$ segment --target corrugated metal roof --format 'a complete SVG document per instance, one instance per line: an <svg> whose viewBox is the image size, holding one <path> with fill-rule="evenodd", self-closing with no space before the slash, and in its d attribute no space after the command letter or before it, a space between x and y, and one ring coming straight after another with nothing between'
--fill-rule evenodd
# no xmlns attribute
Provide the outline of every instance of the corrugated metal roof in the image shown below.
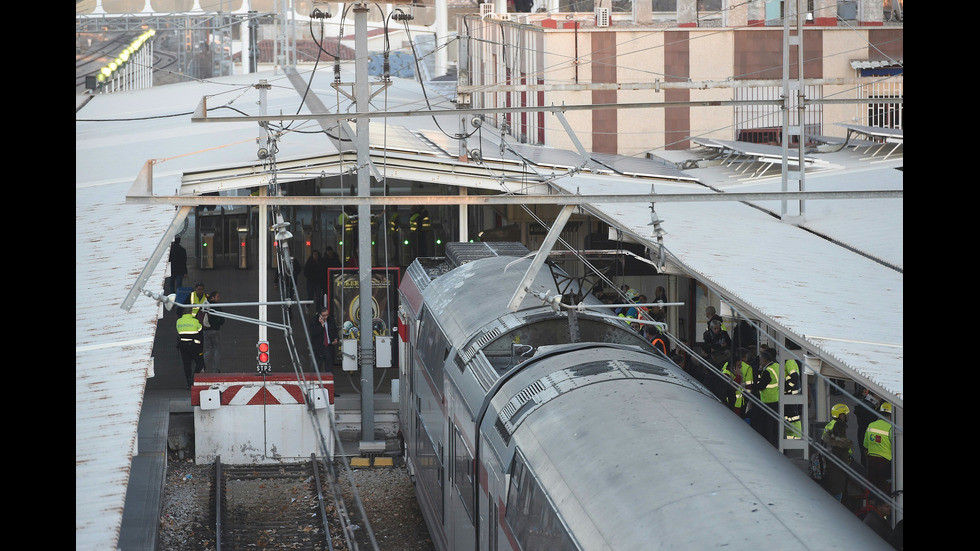
<svg viewBox="0 0 980 551"><path fill-rule="evenodd" d="M836 199L807 201L804 218L796 224L780 221L773 213L780 213L780 202L665 202L655 205L665 233L664 245L676 261L749 309L825 352L846 370L900 399L903 395L903 199ZM826 155L827 170L806 174L806 191L837 191L902 190L901 160L873 164L861 161L852 150ZM650 224L650 204L595 204L613 223L621 224L652 246L657 243ZM720 167L688 171L707 185L726 192L779 192L781 179L738 181L731 170ZM569 180L582 195L609 192L609 186L586 176ZM656 185L657 193L682 193L679 185Z"/></svg>
<svg viewBox="0 0 980 551"><path fill-rule="evenodd" d="M124 196L129 184L82 186L76 177L76 304L75 308L76 368L76 475L76 549L113 550L118 539L146 378L152 369L151 353L156 324L157 307L151 300L138 301L128 313L120 305L174 214L173 207L124 205ZM153 271L152 281L162 289L165 265Z"/></svg>
<svg viewBox="0 0 980 551"><path fill-rule="evenodd" d="M870 69L886 67L898 67L903 66L903 60L899 59L897 60L852 60L850 63L853 69L857 70L862 69Z"/></svg>

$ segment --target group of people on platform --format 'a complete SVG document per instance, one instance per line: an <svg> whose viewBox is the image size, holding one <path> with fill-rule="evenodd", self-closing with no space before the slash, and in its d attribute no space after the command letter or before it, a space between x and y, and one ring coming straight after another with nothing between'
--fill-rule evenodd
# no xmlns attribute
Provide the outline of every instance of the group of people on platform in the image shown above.
<svg viewBox="0 0 980 551"><path fill-rule="evenodd" d="M643 324L631 321L637 319L665 322L663 308L640 306L649 302L645 296L625 285L620 291L631 302L612 311L703 384L737 415L748 423L772 445L778 447L780 438L799 439L803 437L801 400L784 403L782 423L779 418L780 370L776 349L765 344L757 345L756 329L746 320L739 320L730 336L725 321L710 305L705 312L708 326L703 335L699 353L702 361L693 361L684 354L673 352L662 325ZM895 430L891 423L892 405L864 389L862 404L856 407L857 431L860 447L860 469L870 483L886 495L892 495L891 480L892 441ZM855 466L853 443L847 435L851 408L839 402L831 410L832 419L825 425L820 437L824 448L844 465ZM902 526L893 531L888 520L890 508L887 502L866 491L866 505L857 511L858 515L886 540L900 548ZM826 467L820 479L821 485L838 500L842 500L848 484L854 484L842 466L831 460L824 460ZM783 364L783 396L798 396L803 392L800 365L791 356ZM658 287L655 302L668 303L663 287ZM800 350L798 345L787 340L787 349ZM607 303L618 303L615 298L600 298ZM749 400L750 394L759 400Z"/></svg>
<svg viewBox="0 0 980 551"><path fill-rule="evenodd" d="M223 316L211 314L223 310L215 305L221 302L221 294L216 289L206 293L204 283L197 283L185 301L192 307L178 307L176 324L177 340L176 345L180 355L187 388L192 387L195 374L207 371L220 373L220 330L225 320ZM306 277L308 297L314 302L314 313L307 323L316 362L321 372L331 373L340 336L325 299L328 268L340 265L339 256L328 246L325 257L321 259L319 251L314 251L303 268L303 273ZM186 253L177 236L172 244L170 256L172 274L168 286L171 291L179 289L183 276L187 274Z"/></svg>
<svg viewBox="0 0 980 551"><path fill-rule="evenodd" d="M211 315L213 311L221 312L221 308L214 306L221 302L220 292L216 290L206 293L203 283L197 283L188 298L190 305L208 305L208 307L194 306L188 308L178 307L178 318L176 322L177 345L181 358L187 387L192 388L194 374L209 370L213 372L220 372L220 330L226 318L218 315Z"/></svg>
<svg viewBox="0 0 980 551"><path fill-rule="evenodd" d="M704 333L700 353L707 367L699 362L689 369L703 384L774 446L778 447L780 437L802 439L802 403L785 403L783 409L784 424L779 417L779 366L776 350L764 344L759 346L759 354L755 355L755 329L745 320L740 321L730 337L723 319L717 315L713 307L707 307L708 328ZM863 471L869 483L886 495L891 495L893 427L891 423L892 405L878 398L868 390L863 390L863 405L856 406L858 423L857 432L860 444L859 471ZM824 459L825 469L819 483L837 499L842 501L848 484L855 484L841 464L856 467L853 454L855 446L848 436L848 424L851 408L842 402L831 408L832 419L826 424L820 436L823 447L841 462ZM887 518L890 511L886 501L865 490L867 504L856 512L885 539L894 545L901 537L899 531L893 531ZM800 365L791 357L784 362L783 396L798 395L803 392ZM801 348L788 340L787 348L797 351ZM755 396L764 408L746 398L750 394ZM709 373L713 368L719 373Z"/></svg>
<svg viewBox="0 0 980 551"><path fill-rule="evenodd" d="M340 257L331 246L327 246L322 257L319 250L313 250L303 266L302 271L306 281L307 299L314 301L314 309L325 305L325 296L328 286L328 269L333 268L338 268L342 266Z"/></svg>
<svg viewBox="0 0 980 551"><path fill-rule="evenodd" d="M194 287L186 301L193 306L189 308L178 307L176 324L177 336L177 348L180 355L186 382L188 388L192 387L194 374L207 370L220 372L220 330L226 318L216 315L211 315L212 311L222 311L213 305L221 302L220 291L214 290L206 294L204 284L199 282ZM167 283L167 293L175 293L181 288L184 276L188 273L186 249L181 245L181 238L178 234L174 239L170 249L169 258L171 273ZM206 303L210 306L207 310L198 306Z"/></svg>

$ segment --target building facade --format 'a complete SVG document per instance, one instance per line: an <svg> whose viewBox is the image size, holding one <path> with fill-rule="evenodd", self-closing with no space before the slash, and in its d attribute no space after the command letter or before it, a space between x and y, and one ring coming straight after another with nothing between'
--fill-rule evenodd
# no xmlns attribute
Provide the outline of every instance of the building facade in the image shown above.
<svg viewBox="0 0 980 551"><path fill-rule="evenodd" d="M524 143L573 148L576 139L589 151L637 156L656 149L689 149L693 137L781 144L784 89L790 89L789 124L798 126L801 115L806 142L820 136L842 137L847 133L838 123L902 128L902 99L903 24L885 20L881 2L860 2L854 12L870 19L843 19L838 12L852 3L829 0L810 0L802 32L804 109L800 111L797 90L799 47L795 12L790 14L790 30L786 35L776 2L753 1L734 5L719 18L699 20L703 13L689 8L697 2L679 0L675 18L657 19L653 12L618 19L615 13L603 21L594 12L463 15L457 23L461 47L458 90L469 94L472 108L500 108L593 105L594 109L570 110L563 114L578 134L572 138L551 112L538 111L499 113L488 116L488 122ZM635 104L664 104L638 108Z"/></svg>

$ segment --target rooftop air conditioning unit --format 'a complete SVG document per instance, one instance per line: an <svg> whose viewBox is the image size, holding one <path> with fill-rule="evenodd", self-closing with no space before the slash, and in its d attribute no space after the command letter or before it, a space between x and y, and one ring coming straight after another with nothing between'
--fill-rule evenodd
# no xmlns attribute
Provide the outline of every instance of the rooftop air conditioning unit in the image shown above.
<svg viewBox="0 0 980 551"><path fill-rule="evenodd" d="M595 23L597 27L608 27L610 22L610 13L608 7L595 7Z"/></svg>
<svg viewBox="0 0 980 551"><path fill-rule="evenodd" d="M493 9L494 7L492 3L489 2L480 4L480 14L481 18L485 18L493 14Z"/></svg>

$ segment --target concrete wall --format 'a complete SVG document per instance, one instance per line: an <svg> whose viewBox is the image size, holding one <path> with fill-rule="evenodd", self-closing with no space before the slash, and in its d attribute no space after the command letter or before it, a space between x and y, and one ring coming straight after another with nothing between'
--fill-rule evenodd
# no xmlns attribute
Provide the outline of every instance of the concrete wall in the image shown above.
<svg viewBox="0 0 980 551"><path fill-rule="evenodd" d="M324 377L324 388L315 390L311 383L298 383L292 374L268 374L264 376L240 373L198 373L191 391L194 420L195 459L199 463L212 463L218 455L223 464L262 464L307 461L314 452L319 457L326 455L332 460L335 446L334 427L333 380L331 376Z"/></svg>
<svg viewBox="0 0 980 551"><path fill-rule="evenodd" d="M199 464L212 463L218 455L223 464L262 464L307 461L313 453L322 456L319 446L319 435L314 426L305 404L281 405L262 406L225 406L212 410L205 410L200 407L194 407L195 451L195 461ZM332 405L326 409L316 410L320 426L327 430L331 427L334 409ZM326 435L331 459L334 452L334 439L328 431Z"/></svg>

